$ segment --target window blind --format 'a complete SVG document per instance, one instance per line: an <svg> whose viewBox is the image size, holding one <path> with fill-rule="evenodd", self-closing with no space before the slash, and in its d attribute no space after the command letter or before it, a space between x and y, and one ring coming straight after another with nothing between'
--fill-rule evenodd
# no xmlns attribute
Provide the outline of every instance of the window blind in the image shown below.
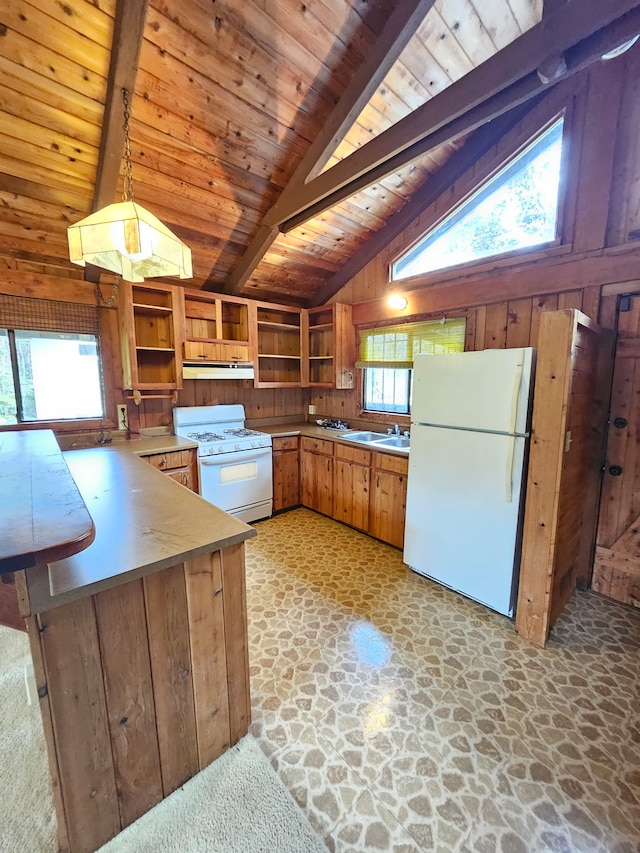
<svg viewBox="0 0 640 853"><path fill-rule="evenodd" d="M359 330L359 354L356 366L360 368L412 368L415 356L421 354L434 354L454 352L462 352L464 347L466 322L464 318L441 321L429 321Z"/></svg>
<svg viewBox="0 0 640 853"><path fill-rule="evenodd" d="M24 330L81 333L98 335L100 331L100 317L98 307L90 305L35 298L26 298L0 294L0 328L7 328Z"/></svg>

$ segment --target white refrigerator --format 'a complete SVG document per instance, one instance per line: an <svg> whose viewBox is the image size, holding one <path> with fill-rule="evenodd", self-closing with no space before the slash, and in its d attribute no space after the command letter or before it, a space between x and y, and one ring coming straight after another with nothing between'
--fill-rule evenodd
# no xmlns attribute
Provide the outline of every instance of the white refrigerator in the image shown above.
<svg viewBox="0 0 640 853"><path fill-rule="evenodd" d="M405 531L404 562L414 570L505 615L512 616L516 603L524 493L535 353L531 347L437 355L419 355L414 362L411 437Z"/></svg>

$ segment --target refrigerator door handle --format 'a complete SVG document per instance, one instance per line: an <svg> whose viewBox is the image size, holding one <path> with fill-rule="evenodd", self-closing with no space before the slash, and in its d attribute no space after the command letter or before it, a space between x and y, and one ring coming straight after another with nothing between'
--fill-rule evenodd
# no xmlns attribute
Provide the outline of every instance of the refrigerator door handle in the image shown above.
<svg viewBox="0 0 640 853"><path fill-rule="evenodd" d="M524 352L520 349L520 357L514 371L512 395L511 396L511 406L509 426L509 433L516 433L518 407L523 373Z"/></svg>
<svg viewBox="0 0 640 853"><path fill-rule="evenodd" d="M513 473L514 465L515 445L516 439L514 435L508 435L507 455L505 475L505 498L506 502L511 502L513 493Z"/></svg>

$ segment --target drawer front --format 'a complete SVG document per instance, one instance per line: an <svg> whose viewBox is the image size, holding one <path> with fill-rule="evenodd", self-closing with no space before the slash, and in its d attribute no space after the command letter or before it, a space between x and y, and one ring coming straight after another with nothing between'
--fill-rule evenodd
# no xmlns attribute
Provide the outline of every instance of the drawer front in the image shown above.
<svg viewBox="0 0 640 853"><path fill-rule="evenodd" d="M289 436L285 437L274 437L272 440L273 451L286 450L297 450L299 447L299 436Z"/></svg>
<svg viewBox="0 0 640 853"><path fill-rule="evenodd" d="M160 454L154 454L144 457L148 463L160 470L169 470L188 466L191 461L191 454L195 451L187 450L180 451L172 451Z"/></svg>
<svg viewBox="0 0 640 853"><path fill-rule="evenodd" d="M374 468L395 473L407 475L408 471L408 458L403 456L398 456L376 452L374 455Z"/></svg>
<svg viewBox="0 0 640 853"><path fill-rule="evenodd" d="M186 466L185 468L173 469L167 471L167 476L175 480L184 486L192 490L193 490L193 484L191 480L191 470Z"/></svg>
<svg viewBox="0 0 640 853"><path fill-rule="evenodd" d="M334 448L334 443L330 440L326 440L306 437L302 437L302 451L308 451L329 456L333 456Z"/></svg>
<svg viewBox="0 0 640 853"><path fill-rule="evenodd" d="M340 444L336 444L335 449L336 458L351 462L368 467L371 465L371 452L360 448Z"/></svg>
<svg viewBox="0 0 640 853"><path fill-rule="evenodd" d="M184 358L186 361L239 362L246 362L250 360L249 353L249 347L245 345L241 345L212 342L202 342L184 341Z"/></svg>

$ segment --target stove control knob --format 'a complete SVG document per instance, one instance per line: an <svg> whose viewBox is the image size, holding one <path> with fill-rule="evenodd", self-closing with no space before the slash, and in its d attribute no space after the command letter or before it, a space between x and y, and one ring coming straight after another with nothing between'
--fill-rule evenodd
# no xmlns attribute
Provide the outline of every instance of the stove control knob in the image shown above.
<svg viewBox="0 0 640 853"><path fill-rule="evenodd" d="M254 441L252 441L251 444L252 447L254 448L258 446L256 442Z"/></svg>
<svg viewBox="0 0 640 853"><path fill-rule="evenodd" d="M235 450L238 451L241 449L240 444L236 444L235 446Z"/></svg>
<svg viewBox="0 0 640 853"><path fill-rule="evenodd" d="M219 446L218 448L218 452L221 453L223 452L223 446ZM212 450L211 452L213 452L213 447Z"/></svg>

